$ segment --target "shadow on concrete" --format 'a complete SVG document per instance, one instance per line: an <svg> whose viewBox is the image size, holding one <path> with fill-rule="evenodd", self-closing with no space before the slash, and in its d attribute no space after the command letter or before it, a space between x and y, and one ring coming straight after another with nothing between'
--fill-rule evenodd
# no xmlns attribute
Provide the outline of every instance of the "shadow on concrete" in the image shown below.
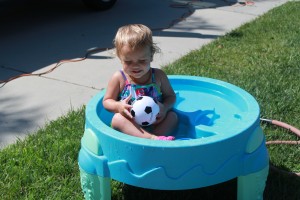
<svg viewBox="0 0 300 200"><path fill-rule="evenodd" d="M0 96L0 101L1 107L5 107L5 110L0 111L0 149L9 141L13 141L19 138L20 139L24 138L32 127L33 120L42 119L42 117L39 111L44 108L39 107L35 107L34 109L30 108L26 108L23 103L25 100L23 95L19 96L15 95L12 97L4 97Z"/></svg>
<svg viewBox="0 0 300 200"><path fill-rule="evenodd" d="M106 48L111 48L113 38L118 28L123 25L130 23L141 23L145 24L154 30L154 35L173 37L213 38L218 37L213 35L203 35L191 32L191 27L180 27L181 30L162 32L161 30L177 23L181 20L193 13L194 10L209 7L227 6L230 3L220 0L219 1L213 0L208 3L197 1L146 0L142 2L137 0L118 0L114 7L110 10L99 12L91 11L86 8L80 0L47 0L43 1L33 0L0 0L0 25L1 29L0 34L0 80L6 80L11 77L24 73L30 73L64 59L69 59L83 57L88 49L95 47ZM211 27L202 20L198 19L199 23L194 24L194 28L202 28L217 29L217 27Z"/></svg>
<svg viewBox="0 0 300 200"><path fill-rule="evenodd" d="M120 26L131 23L142 23L153 29L154 36L167 37L204 38L214 38L218 36L214 35L204 35L193 32L193 28L197 30L200 26L201 29L218 30L218 27L213 27L207 23L202 19L193 19L195 22L191 28L184 25L173 27L167 31L163 30L177 23L190 15L197 9L201 9L200 3L196 5L197 1L153 0L118 0L114 7L108 11L96 12L88 10L80 0L0 0L0 80L4 81L12 77L25 73L30 73L58 62L67 59L81 58L86 54L87 50L94 47L103 48L112 48L112 41L117 30ZM34 124L44 119L40 114L44 108L41 106L37 106L33 109L25 105L21 102L26 102L23 95L27 91L22 91L19 96L14 93L11 93L9 87L5 85L0 91L0 102L2 110L0 108L0 143L4 143L5 137L10 137L10 133L22 133L26 134L27 130L32 128ZM222 0L211 0L215 4L209 4L210 7L216 7L229 5ZM109 57L104 57L92 55L88 58L97 59L112 59ZM207 4L202 4L202 7L206 8ZM195 5L190 5L192 1ZM31 83L28 87L36 83Z"/></svg>

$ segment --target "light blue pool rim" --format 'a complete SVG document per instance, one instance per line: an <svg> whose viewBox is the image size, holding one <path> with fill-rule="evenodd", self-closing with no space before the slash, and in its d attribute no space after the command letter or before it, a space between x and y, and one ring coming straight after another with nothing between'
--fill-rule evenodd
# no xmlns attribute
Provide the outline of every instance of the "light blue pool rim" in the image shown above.
<svg viewBox="0 0 300 200"><path fill-rule="evenodd" d="M244 132L252 131L253 127L259 126L259 112L260 114L259 106L257 102L254 97L244 90L236 86L226 82L214 79L203 77L192 76L174 75L168 75L171 85L195 86L193 85L195 84L199 85L204 84L200 88L207 86L213 89L213 92L219 93L225 91L222 95L226 98L230 98L227 93L236 98L235 100L242 103L246 108L245 112L241 111L243 115L243 120L239 121L240 125L236 127L232 127L231 134L227 134L227 137L221 134L217 134L209 137L199 138L187 140L163 141L152 140L135 137L128 135L122 133L113 129L99 118L99 109L105 109L103 108L98 108L100 100L101 103L106 90L103 90L93 97L89 103L89 105L86 109L86 122L91 126L98 130L101 134L105 134L110 137L125 142L129 144L133 144L143 146L154 146L167 148L171 147L182 148L194 146L205 145L220 142L228 139ZM230 127L228 129L227 131L230 131ZM205 99L201 100L205 102ZM175 91L176 93L176 86Z"/></svg>

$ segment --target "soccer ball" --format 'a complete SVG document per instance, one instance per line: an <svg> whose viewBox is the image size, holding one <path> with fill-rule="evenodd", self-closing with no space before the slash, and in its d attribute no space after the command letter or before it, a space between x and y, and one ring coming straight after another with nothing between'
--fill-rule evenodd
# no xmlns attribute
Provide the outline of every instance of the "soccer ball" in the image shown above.
<svg viewBox="0 0 300 200"><path fill-rule="evenodd" d="M148 96L142 96L137 99L136 100L133 104L130 112L134 119L136 123L142 126L148 126L152 124L156 121L156 116L158 115L159 111L159 106L156 101L152 98Z"/></svg>

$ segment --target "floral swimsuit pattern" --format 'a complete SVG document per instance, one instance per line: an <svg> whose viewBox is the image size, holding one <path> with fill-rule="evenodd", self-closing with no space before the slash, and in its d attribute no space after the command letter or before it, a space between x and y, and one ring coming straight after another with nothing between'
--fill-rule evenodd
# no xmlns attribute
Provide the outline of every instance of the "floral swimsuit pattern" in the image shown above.
<svg viewBox="0 0 300 200"><path fill-rule="evenodd" d="M152 68L152 81L151 83L147 85L143 85L131 84L129 80L126 77L123 71L121 69L120 71L125 81L125 85L123 90L122 91L119 96L119 100L123 100L129 96L131 93L132 95L132 99L128 102L131 106L135 100L141 96L149 96L153 98L153 99L157 101L162 102L162 94L160 89L157 85L155 81L155 77L154 68Z"/></svg>

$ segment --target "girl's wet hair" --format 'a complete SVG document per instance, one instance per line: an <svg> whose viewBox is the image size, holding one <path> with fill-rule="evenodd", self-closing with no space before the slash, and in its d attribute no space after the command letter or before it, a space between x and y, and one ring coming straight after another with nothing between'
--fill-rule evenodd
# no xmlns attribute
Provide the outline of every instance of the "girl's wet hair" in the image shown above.
<svg viewBox="0 0 300 200"><path fill-rule="evenodd" d="M127 45L131 48L134 49L143 48L148 46L151 50L151 57L152 59L154 54L160 51L160 50L153 41L152 35L152 31L146 26L141 24L131 24L120 27L117 32L114 41L114 45L116 49L116 52L117 56L120 56L120 53L123 46Z"/></svg>

